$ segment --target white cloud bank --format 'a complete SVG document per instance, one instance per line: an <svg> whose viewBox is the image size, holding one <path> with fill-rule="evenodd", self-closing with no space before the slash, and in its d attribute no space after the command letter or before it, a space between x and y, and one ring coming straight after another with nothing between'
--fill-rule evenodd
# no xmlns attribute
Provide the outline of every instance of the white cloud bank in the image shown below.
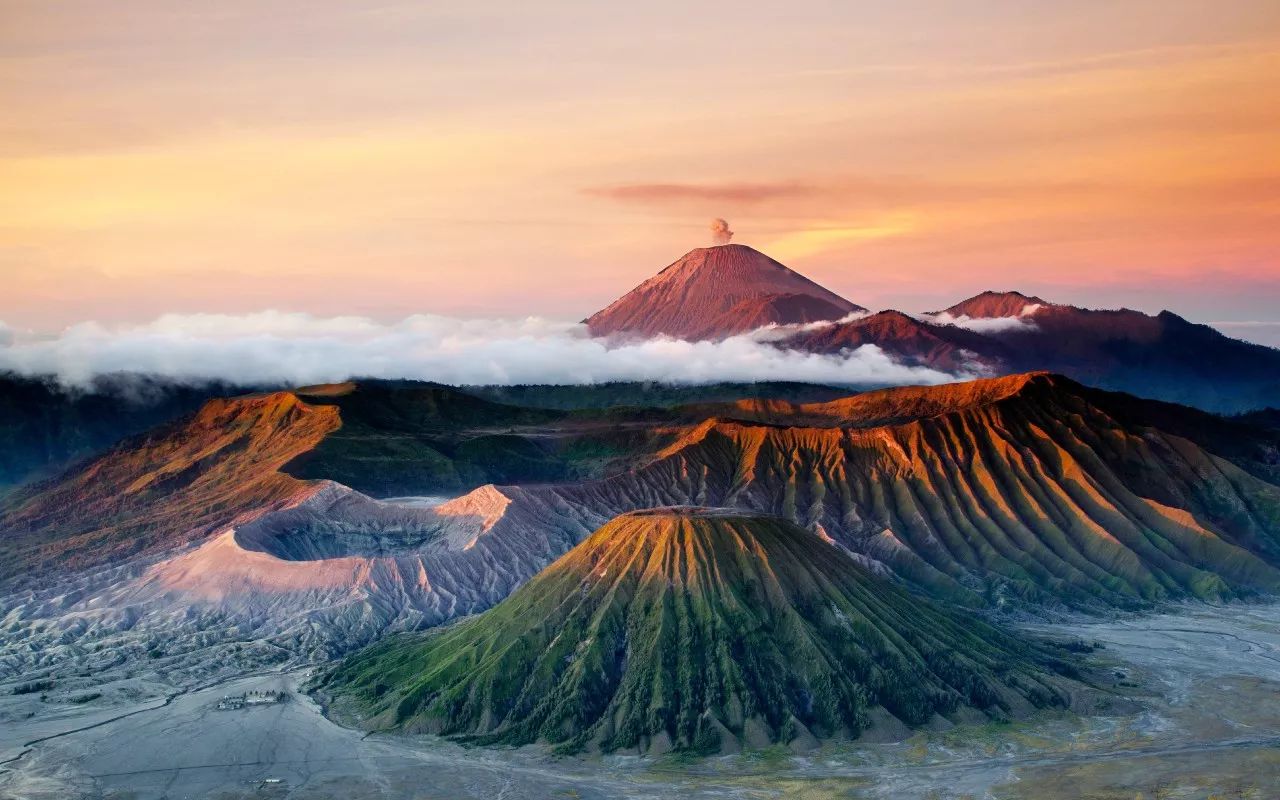
<svg viewBox="0 0 1280 800"><path fill-rule="evenodd" d="M296 385L339 381L354 377L422 379L450 384L591 383L619 380L689 382L781 380L871 385L947 382L965 377L897 363L877 347L865 346L843 355L821 355L784 351L766 342L772 336L766 330L717 342L692 343L664 338L631 343L611 343L590 337L583 325L528 318L516 320L468 320L432 315L416 315L391 324L360 317L317 317L305 314L268 311L243 315L166 315L146 324L107 326L92 321L75 325L53 338L18 337L0 347L0 369L57 375L66 384L84 384L97 375L123 371L162 375L181 380L219 379L242 383L286 383Z"/></svg>

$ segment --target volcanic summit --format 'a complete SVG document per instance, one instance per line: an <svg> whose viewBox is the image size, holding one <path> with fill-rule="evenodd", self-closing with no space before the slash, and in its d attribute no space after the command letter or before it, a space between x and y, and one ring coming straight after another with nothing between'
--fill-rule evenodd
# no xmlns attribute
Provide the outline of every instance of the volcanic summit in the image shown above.
<svg viewBox="0 0 1280 800"><path fill-rule="evenodd" d="M726 244L693 250L585 321L593 336L625 334L643 338L665 335L688 340L720 339L771 324L793 324L835 320L866 309L843 298L747 245Z"/></svg>
<svg viewBox="0 0 1280 800"><path fill-rule="evenodd" d="M1017 291L996 291L988 290L954 305L941 312L933 312L934 315L945 314L953 318L964 317L975 319L985 319L1028 316L1040 308L1055 305L1035 296L1029 296Z"/></svg>

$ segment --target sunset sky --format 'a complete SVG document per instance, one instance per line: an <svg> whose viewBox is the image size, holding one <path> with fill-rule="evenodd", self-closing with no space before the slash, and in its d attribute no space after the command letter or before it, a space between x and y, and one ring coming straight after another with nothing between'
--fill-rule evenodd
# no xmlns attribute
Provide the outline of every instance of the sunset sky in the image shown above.
<svg viewBox="0 0 1280 800"><path fill-rule="evenodd" d="M78 320L145 321L167 312L284 310L392 319L415 313L579 319L707 239L709 217L729 218L737 236L864 307L930 311L987 288L1009 288L1094 307L1168 308L1199 322L1238 322L1231 334L1280 344L1280 294L1280 5L1275 0L1012 2L483 2L380 3L134 0L129 3L0 1L0 320L16 329L50 333Z"/></svg>

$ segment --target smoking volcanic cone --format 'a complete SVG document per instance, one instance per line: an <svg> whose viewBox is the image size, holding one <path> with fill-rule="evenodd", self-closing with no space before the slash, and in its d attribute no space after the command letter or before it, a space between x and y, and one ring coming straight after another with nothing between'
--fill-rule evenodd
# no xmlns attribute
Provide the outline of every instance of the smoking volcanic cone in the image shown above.
<svg viewBox="0 0 1280 800"><path fill-rule="evenodd" d="M800 746L831 735L856 736L876 723L918 725L968 707L1000 718L1010 711L1063 702L1064 695L1038 665L1052 661L1043 651L980 622L946 613L869 574L831 543L784 520L736 511L680 507L634 512L615 518L495 608L443 630L389 639L351 658L328 678L322 690L333 697L338 714L356 712L368 728L431 731L483 744L548 742L562 749L729 751L746 744L790 743Z"/></svg>
<svg viewBox="0 0 1280 800"><path fill-rule="evenodd" d="M863 309L751 247L738 244L726 244L714 247L696 248L585 321L593 336L620 334L642 337L665 335L690 340L720 339L772 324L793 324L837 320Z"/></svg>

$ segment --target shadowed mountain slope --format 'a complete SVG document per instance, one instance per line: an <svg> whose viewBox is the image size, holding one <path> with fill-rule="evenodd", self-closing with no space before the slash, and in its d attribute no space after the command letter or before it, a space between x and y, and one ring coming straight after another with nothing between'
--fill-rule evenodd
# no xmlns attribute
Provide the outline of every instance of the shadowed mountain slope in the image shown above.
<svg viewBox="0 0 1280 800"><path fill-rule="evenodd" d="M340 424L335 409L308 406L291 393L280 393L210 401L194 416L134 438L58 478L20 490L0 506L0 578L52 568L66 571L121 561L127 557L170 550L196 540L216 528L285 506L309 494L306 485L277 471L288 461L316 444Z"/></svg>
<svg viewBox="0 0 1280 800"><path fill-rule="evenodd" d="M973 373L980 370L1000 372L1010 356L1002 344L983 334L952 325L941 325L919 320L899 311L889 310L858 319L799 332L781 341L780 346L815 353L832 354L855 349L864 345L874 345L888 352L898 361L913 366L923 366L951 373Z"/></svg>
<svg viewBox="0 0 1280 800"><path fill-rule="evenodd" d="M562 480L573 477L565 463L524 437L513 434L516 427L545 424L565 417L562 412L521 408L483 400L448 387L416 382L370 382L298 390L298 396L310 405L334 408L342 421L342 427L287 464L283 471L300 479L328 479L381 496L458 492L492 481L505 482Z"/></svg>
<svg viewBox="0 0 1280 800"><path fill-rule="evenodd" d="M778 381L752 383L677 384L648 382L608 382L585 385L562 385L466 386L463 391L490 401L533 408L567 410L604 409L614 407L640 407L661 408L698 403L731 402L744 398L758 398L784 400L794 402L817 402L848 397L853 389L819 384Z"/></svg>
<svg viewBox="0 0 1280 800"><path fill-rule="evenodd" d="M193 412L211 398L246 391L224 383L182 384L151 376L125 374L97 376L87 387L65 387L50 375L29 376L0 372L0 490L49 475L65 468L69 462L101 452L123 439Z"/></svg>
<svg viewBox="0 0 1280 800"><path fill-rule="evenodd" d="M1017 318L1022 324L986 326L980 329L988 344L977 338L966 345L978 363L993 363L997 371L1045 370L1060 373L1087 384L1221 412L1245 411L1280 404L1280 350L1227 337L1210 326L1192 323L1166 310L1154 316L1130 309L1096 310L1051 303L1015 292L986 292L945 310L950 316L982 321Z"/></svg>
<svg viewBox="0 0 1280 800"><path fill-rule="evenodd" d="M1088 384L1223 412L1250 410L1280 403L1280 350L1230 338L1209 326L1192 323L1166 310L1154 317L1132 310L1104 311L1087 310L1066 306L1045 306L1029 317L1036 327L1029 337L1006 333L1007 344L1017 348L1016 364L1061 372Z"/></svg>
<svg viewBox="0 0 1280 800"><path fill-rule="evenodd" d="M956 375L1000 375L1036 371L1057 372L1089 385L1197 407L1221 413L1238 413L1280 404L1280 350L1227 337L1210 326L1194 324L1168 311L1152 316L1132 309L1094 310L1052 303L1016 292L985 292L942 311L916 318L893 310L789 333L775 343L783 349L833 355L873 344L904 365L927 367Z"/></svg>
<svg viewBox="0 0 1280 800"><path fill-rule="evenodd" d="M673 508L629 513L610 522L491 611L438 632L388 640L352 658L326 680L325 691L363 716L366 727L433 731L485 743L549 742L564 749L721 751L776 742L804 745L832 735L857 736L885 713L914 726L969 706L1001 718L1032 706L1065 705L1068 695L1043 670L1054 660L1045 652L975 620L949 615L868 573L832 545L784 520L715 509Z"/></svg>
<svg viewBox="0 0 1280 800"><path fill-rule="evenodd" d="M833 320L864 310L748 246L732 244L695 249L585 321L594 336L620 334L638 337L665 335L688 340L720 339L771 324L791 324Z"/></svg>

